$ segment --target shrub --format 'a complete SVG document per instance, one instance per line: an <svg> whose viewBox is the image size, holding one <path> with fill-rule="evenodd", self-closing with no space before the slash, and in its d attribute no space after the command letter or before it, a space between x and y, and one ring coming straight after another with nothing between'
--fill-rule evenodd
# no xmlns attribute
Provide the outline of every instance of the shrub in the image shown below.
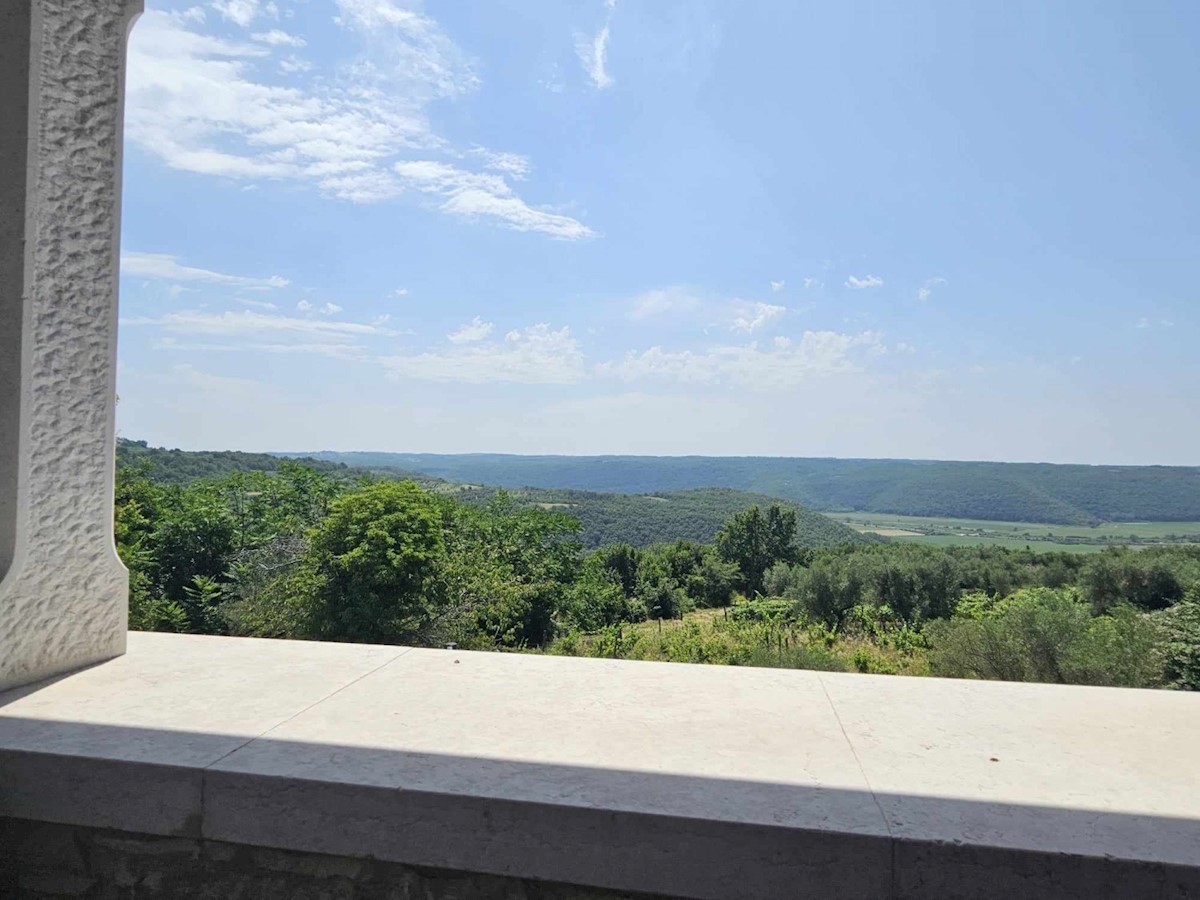
<svg viewBox="0 0 1200 900"><path fill-rule="evenodd" d="M965 612L949 620L930 623L926 630L932 670L938 675L999 680L1144 687L1153 685L1161 678L1158 654L1159 632L1153 622L1130 607L1118 607L1109 615L1093 619L1089 608L1073 591L1032 587L990 604L972 601Z"/></svg>

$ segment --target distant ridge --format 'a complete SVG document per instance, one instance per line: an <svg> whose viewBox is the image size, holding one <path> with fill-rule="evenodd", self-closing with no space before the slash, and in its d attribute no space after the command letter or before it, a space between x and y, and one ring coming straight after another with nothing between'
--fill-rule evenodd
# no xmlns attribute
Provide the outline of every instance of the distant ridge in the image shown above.
<svg viewBox="0 0 1200 900"><path fill-rule="evenodd" d="M512 488L533 487L634 494L723 487L787 499L821 511L865 511L912 515L1066 524L1094 524L1107 521L1200 521L1200 467L1064 465L1060 464L762 457L532 456L492 454L430 454L323 451L305 456L370 469L397 468L458 482L484 483Z"/></svg>
<svg viewBox="0 0 1200 900"><path fill-rule="evenodd" d="M640 547L683 539L709 543L728 518L756 504L764 508L775 502L794 510L797 518L796 543L806 547L823 547L865 543L872 540L839 522L790 501L724 488L701 489L647 496L534 488L513 491L514 499L520 504L558 510L581 521L580 541L588 548L614 543L629 543ZM462 484L389 466L347 465L338 461L235 451L190 451L149 447L145 441L118 440L117 465L142 471L153 482L184 485L200 479L223 478L235 472L275 472L289 460L346 480L372 475L388 479L413 478L431 491L451 494L466 503L486 503L498 488L477 483Z"/></svg>

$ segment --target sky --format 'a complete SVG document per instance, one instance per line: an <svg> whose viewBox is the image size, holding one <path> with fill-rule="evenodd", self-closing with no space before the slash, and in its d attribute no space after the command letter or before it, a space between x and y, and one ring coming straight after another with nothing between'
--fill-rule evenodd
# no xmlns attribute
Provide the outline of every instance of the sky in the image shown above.
<svg viewBox="0 0 1200 900"><path fill-rule="evenodd" d="M130 39L125 128L118 426L121 436L186 449L837 456L1200 465L1200 114L1200 5L1191 2L1007 3L711 2L707 0L150 0Z"/></svg>

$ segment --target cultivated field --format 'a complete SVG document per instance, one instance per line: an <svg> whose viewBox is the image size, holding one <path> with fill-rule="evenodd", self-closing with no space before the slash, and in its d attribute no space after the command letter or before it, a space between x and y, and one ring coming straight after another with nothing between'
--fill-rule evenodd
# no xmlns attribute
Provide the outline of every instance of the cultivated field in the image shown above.
<svg viewBox="0 0 1200 900"><path fill-rule="evenodd" d="M830 513L831 517L863 533L874 533L896 540L910 540L937 546L967 546L990 545L1019 549L1027 547L1041 551L1094 552L1106 546L1121 544L1137 546L1165 543L1200 543L1200 522L1143 522L1107 523L1096 526L1074 525L1050 525L1042 523L990 521L984 520L909 516L876 513Z"/></svg>

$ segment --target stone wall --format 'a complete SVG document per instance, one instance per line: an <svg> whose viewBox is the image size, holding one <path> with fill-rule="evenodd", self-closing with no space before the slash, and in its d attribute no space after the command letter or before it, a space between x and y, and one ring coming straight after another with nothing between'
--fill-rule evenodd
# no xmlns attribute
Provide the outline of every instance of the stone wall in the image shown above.
<svg viewBox="0 0 1200 900"><path fill-rule="evenodd" d="M231 900L235 898L293 900L513 900L613 900L638 897L647 900L647 895L631 895L562 884L407 866L370 860L287 851L197 839L153 836L0 817L0 898L86 898L90 900L137 900L159 898L190 900Z"/></svg>

